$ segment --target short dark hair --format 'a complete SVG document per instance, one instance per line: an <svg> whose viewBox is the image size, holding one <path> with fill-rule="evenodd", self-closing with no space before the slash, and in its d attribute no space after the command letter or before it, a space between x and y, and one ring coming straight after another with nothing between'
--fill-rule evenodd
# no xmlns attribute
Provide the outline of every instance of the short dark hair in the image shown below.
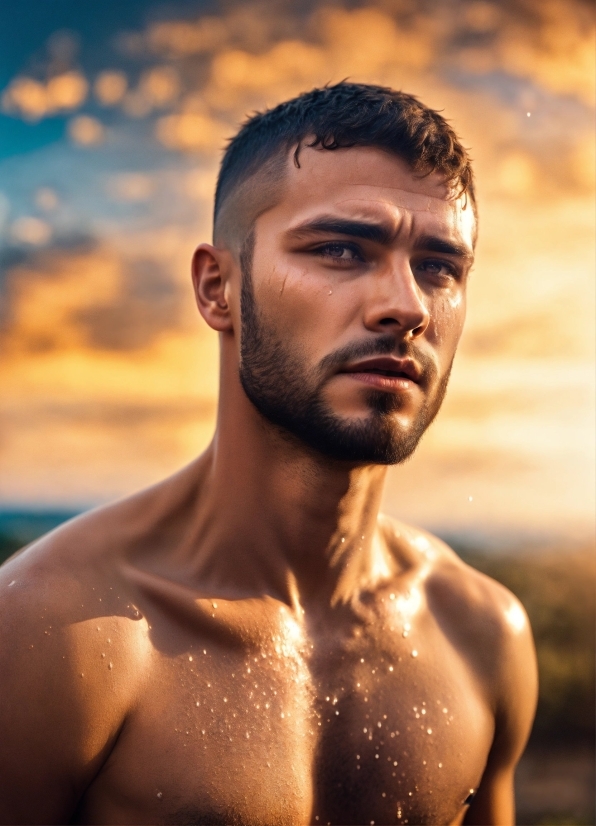
<svg viewBox="0 0 596 826"><path fill-rule="evenodd" d="M329 150L359 146L379 147L400 156L413 170L423 176L435 172L444 175L446 183L455 188L458 195L467 194L475 210L474 182L470 158L452 128L438 112L426 106L412 95L386 87L344 81L335 85L318 88L248 118L239 131L229 142L222 161L216 189L214 213L215 221L225 199L240 184L250 177L270 158L295 145L294 161L299 166L300 144L309 137L308 145Z"/></svg>

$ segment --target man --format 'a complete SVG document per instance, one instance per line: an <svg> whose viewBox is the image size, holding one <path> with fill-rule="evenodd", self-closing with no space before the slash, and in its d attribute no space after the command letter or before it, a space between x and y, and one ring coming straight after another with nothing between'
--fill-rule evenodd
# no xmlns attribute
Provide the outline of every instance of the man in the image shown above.
<svg viewBox="0 0 596 826"><path fill-rule="evenodd" d="M513 770L527 739L535 706L536 674L531 634L523 610L509 592L466 566L436 537L378 515L386 466L407 459L440 407L464 319L466 282L473 258L476 218L470 160L446 121L411 96L374 86L344 83L306 94L248 121L227 148L216 192L214 244L200 244L193 259L193 277L199 311L221 338L221 384L216 433L208 451L180 472L148 490L74 520L26 549L2 568L0 810L3 823L200 824L512 824Z"/></svg>

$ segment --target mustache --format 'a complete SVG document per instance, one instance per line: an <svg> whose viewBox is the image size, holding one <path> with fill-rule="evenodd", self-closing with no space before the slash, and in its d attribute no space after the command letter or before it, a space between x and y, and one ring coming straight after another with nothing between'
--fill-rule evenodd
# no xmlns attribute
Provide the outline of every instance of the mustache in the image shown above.
<svg viewBox="0 0 596 826"><path fill-rule="evenodd" d="M350 343L324 357L319 364L320 372L326 372L343 366L347 363L371 357L392 355L402 358L411 358L420 369L423 382L426 383L435 378L438 372L438 368L433 358L412 343L397 340L394 335L389 334L378 337Z"/></svg>

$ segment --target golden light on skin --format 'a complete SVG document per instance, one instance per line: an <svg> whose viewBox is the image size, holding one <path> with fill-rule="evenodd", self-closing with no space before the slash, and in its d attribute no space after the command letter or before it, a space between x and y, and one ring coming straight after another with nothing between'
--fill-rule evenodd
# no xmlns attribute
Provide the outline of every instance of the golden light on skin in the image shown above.
<svg viewBox="0 0 596 826"><path fill-rule="evenodd" d="M525 629L527 622L525 613L518 603L513 603L504 613L506 619L510 626L516 633L520 633Z"/></svg>
<svg viewBox="0 0 596 826"><path fill-rule="evenodd" d="M370 570L370 586L375 587L384 582L389 580L393 572L387 557L387 552L384 544L381 540L377 533L372 540L371 546L372 562Z"/></svg>
<svg viewBox="0 0 596 826"><path fill-rule="evenodd" d="M401 594L393 595L393 599L390 598L391 604L395 605L395 610L399 615L402 622L409 623L416 614L420 611L422 604L422 600L420 588L414 583L409 588L406 594ZM418 579L421 579L428 574L428 565L425 570L421 571Z"/></svg>

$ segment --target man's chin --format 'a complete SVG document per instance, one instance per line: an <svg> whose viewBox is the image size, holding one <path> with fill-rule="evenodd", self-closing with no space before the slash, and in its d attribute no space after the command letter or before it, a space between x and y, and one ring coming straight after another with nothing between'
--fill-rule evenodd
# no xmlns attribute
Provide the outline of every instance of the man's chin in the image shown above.
<svg viewBox="0 0 596 826"><path fill-rule="evenodd" d="M381 417L377 415L366 417L311 419L306 427L293 429L294 434L309 446L328 458L357 465L392 465L401 463L411 456L421 438L424 428L398 426L392 417Z"/></svg>

